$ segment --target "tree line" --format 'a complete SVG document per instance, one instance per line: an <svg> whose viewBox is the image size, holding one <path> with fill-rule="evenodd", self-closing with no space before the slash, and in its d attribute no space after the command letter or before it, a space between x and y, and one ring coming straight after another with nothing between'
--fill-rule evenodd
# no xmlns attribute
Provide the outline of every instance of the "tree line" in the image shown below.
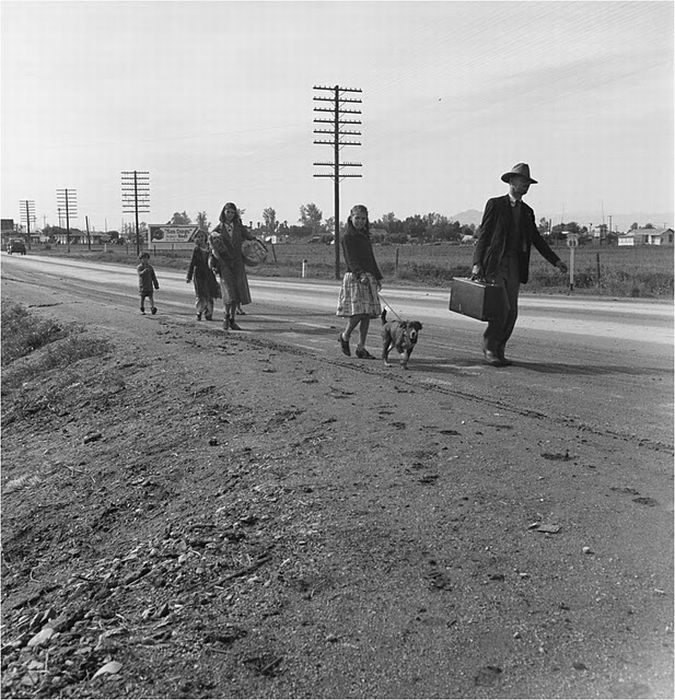
<svg viewBox="0 0 675 700"><path fill-rule="evenodd" d="M476 233L476 226L472 224L462 224L438 213L418 214L401 220L391 211L376 220L370 222L372 236L375 241L387 240L392 243L404 243L412 240L423 241L460 241L468 237L474 237ZM333 216L325 218L320 208L314 203L300 205L297 223L289 224L288 220L278 221L274 207L266 207L262 213L262 220L253 228L262 230L266 236L275 236L289 240L295 239L316 238L328 243L334 238L335 220ZM176 212L168 223L172 225L193 223L186 212ZM199 212L195 223L208 231L210 225L204 212ZM240 216L245 220L245 209L239 209ZM344 228L346 222L340 221L340 230Z"/></svg>
<svg viewBox="0 0 675 700"><path fill-rule="evenodd" d="M415 215L400 219L392 211L370 222L372 237L375 242L387 242L395 244L410 242L434 242L438 241L467 242L477 237L479 227L450 220L447 216L433 212ZM335 221L333 215L324 219L323 213L314 202L299 206L299 216L296 223L290 225L287 220L279 221L273 207L264 208L261 222L249 222L254 230L261 230L265 236L276 236L282 240L300 240L309 238L328 243L334 239ZM552 222L546 218L541 218L538 223L538 231L554 242L563 242L568 232L577 234L581 243L592 240L593 232L573 221L552 226ZM212 228L205 211L197 212L194 222L185 210L174 213L166 225L196 225L207 232ZM122 232L114 231L107 232L111 240L124 239L133 240L135 236L134 224L125 224ZM55 236L66 231L62 227L46 226L43 231L44 235ZM616 238L616 233L601 230L601 238L611 243ZM141 221L139 234L143 241L147 235L147 224ZM244 222L246 208L239 208L239 214ZM636 222L631 225L630 230L636 230L640 226ZM70 229L72 234L83 233L77 229ZM340 221L340 231L344 228L346 222ZM644 228L655 228L649 222Z"/></svg>

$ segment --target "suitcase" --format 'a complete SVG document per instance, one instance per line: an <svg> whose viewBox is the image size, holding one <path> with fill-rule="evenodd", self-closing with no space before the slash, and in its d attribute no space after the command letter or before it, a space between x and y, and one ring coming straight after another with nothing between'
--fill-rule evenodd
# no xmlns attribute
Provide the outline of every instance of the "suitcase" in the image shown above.
<svg viewBox="0 0 675 700"><path fill-rule="evenodd" d="M497 320L505 316L505 304L504 289L498 285L461 278L453 278L450 283L450 289L449 310L482 321Z"/></svg>

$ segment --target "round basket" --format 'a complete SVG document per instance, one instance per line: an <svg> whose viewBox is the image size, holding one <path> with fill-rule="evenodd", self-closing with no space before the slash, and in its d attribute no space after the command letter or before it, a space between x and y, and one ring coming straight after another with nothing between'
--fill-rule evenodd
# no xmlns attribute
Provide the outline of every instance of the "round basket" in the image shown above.
<svg viewBox="0 0 675 700"><path fill-rule="evenodd" d="M267 253L267 248L258 238L253 240L245 240L242 244L242 255L244 262L247 266L255 266L261 263L266 259Z"/></svg>

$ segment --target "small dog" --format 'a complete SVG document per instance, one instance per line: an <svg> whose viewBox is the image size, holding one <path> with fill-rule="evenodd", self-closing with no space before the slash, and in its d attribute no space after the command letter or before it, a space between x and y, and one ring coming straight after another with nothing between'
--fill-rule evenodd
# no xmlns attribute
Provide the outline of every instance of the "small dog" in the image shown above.
<svg viewBox="0 0 675 700"><path fill-rule="evenodd" d="M418 321L387 321L386 316L387 312L386 309L382 311L381 318L383 326L382 331L382 356L385 366L391 366L388 361L388 357L391 350L395 348L400 355L400 360L402 368L406 369L411 354L417 342L419 333L422 329L422 324Z"/></svg>

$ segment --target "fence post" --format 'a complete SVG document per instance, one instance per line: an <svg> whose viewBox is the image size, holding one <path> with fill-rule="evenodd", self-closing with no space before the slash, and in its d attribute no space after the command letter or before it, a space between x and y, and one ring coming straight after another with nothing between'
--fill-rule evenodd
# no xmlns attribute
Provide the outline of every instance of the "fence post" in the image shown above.
<svg viewBox="0 0 675 700"><path fill-rule="evenodd" d="M596 286L600 288L600 256L599 252L596 252Z"/></svg>
<svg viewBox="0 0 675 700"><path fill-rule="evenodd" d="M395 276L398 277L399 265L399 248L397 245L395 255Z"/></svg>

